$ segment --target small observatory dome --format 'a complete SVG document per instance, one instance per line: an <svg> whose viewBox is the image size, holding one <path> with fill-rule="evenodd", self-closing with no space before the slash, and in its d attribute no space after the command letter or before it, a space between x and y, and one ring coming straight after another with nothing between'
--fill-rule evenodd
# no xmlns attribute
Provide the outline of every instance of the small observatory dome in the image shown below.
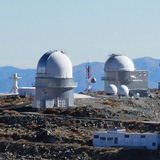
<svg viewBox="0 0 160 160"><path fill-rule="evenodd" d="M111 84L109 84L106 88L106 94L109 95L116 95L117 93L117 87L115 85Z"/></svg>
<svg viewBox="0 0 160 160"><path fill-rule="evenodd" d="M112 54L106 62L105 65L104 70L105 72L110 71L135 71L135 67L133 61L126 56L124 55L120 55Z"/></svg>
<svg viewBox="0 0 160 160"><path fill-rule="evenodd" d="M129 90L127 86L123 85L121 85L118 89L117 95L118 94L120 96L128 96L129 92Z"/></svg>
<svg viewBox="0 0 160 160"><path fill-rule="evenodd" d="M40 59L37 66L37 77L46 77L63 78L73 78L72 69L72 64L70 60L65 54L63 51L59 51L55 50L53 51L49 51L44 54Z"/></svg>

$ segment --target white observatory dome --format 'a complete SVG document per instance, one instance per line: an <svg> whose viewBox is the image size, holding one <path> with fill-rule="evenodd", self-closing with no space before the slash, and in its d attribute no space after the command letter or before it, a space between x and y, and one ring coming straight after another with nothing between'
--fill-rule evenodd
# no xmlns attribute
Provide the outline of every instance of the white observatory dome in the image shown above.
<svg viewBox="0 0 160 160"><path fill-rule="evenodd" d="M65 54L63 51L59 51L55 50L56 51L50 51L44 54L40 59L37 66L37 76L51 77L58 78L71 78L73 77L72 70L72 64L70 60Z"/></svg>
<svg viewBox="0 0 160 160"><path fill-rule="evenodd" d="M127 86L123 85L121 85L118 89L117 95L118 94L120 96L128 96L129 92L129 90Z"/></svg>
<svg viewBox="0 0 160 160"><path fill-rule="evenodd" d="M110 71L135 71L135 67L133 61L126 56L124 55L120 55L112 54L106 62L105 65L104 70L105 72Z"/></svg>
<svg viewBox="0 0 160 160"><path fill-rule="evenodd" d="M116 95L117 93L117 87L115 85L111 84L109 84L108 86L107 84L106 90L106 94L109 95Z"/></svg>

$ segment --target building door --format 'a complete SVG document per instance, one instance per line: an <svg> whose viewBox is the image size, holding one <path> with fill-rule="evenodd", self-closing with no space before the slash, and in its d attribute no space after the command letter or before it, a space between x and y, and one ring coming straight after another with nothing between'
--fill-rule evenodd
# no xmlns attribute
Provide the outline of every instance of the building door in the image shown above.
<svg viewBox="0 0 160 160"><path fill-rule="evenodd" d="M118 137L115 137L114 140L114 144L118 144Z"/></svg>
<svg viewBox="0 0 160 160"><path fill-rule="evenodd" d="M141 146L145 146L146 144L146 136L145 135L141 135Z"/></svg>
<svg viewBox="0 0 160 160"><path fill-rule="evenodd" d="M67 107L68 106L67 99L65 99L59 98L57 101L57 106L60 107Z"/></svg>
<svg viewBox="0 0 160 160"><path fill-rule="evenodd" d="M106 137L100 137L100 145L102 146L106 146Z"/></svg>
<svg viewBox="0 0 160 160"><path fill-rule="evenodd" d="M131 145L131 141L129 135L125 135L125 146L130 146Z"/></svg>

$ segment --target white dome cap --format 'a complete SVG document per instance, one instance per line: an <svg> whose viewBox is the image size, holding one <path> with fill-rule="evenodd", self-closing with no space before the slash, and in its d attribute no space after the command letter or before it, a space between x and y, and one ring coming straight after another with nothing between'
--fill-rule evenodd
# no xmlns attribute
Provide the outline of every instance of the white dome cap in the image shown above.
<svg viewBox="0 0 160 160"><path fill-rule="evenodd" d="M135 71L135 67L133 61L126 56L124 55L120 55L112 54L106 62L105 65L104 70L105 72L110 71Z"/></svg>
<svg viewBox="0 0 160 160"><path fill-rule="evenodd" d="M117 95L118 94L120 96L128 96L129 92L129 90L127 86L123 85L121 85L118 89Z"/></svg>
<svg viewBox="0 0 160 160"><path fill-rule="evenodd" d="M106 94L111 95L116 95L117 93L117 87L115 85L111 84L109 84L108 86L107 84L106 90Z"/></svg>
<svg viewBox="0 0 160 160"><path fill-rule="evenodd" d="M44 54L40 59L37 66L37 76L47 77L62 78L71 78L73 77L72 70L72 64L69 58L65 55L63 51L58 51L54 50L56 51L50 51Z"/></svg>

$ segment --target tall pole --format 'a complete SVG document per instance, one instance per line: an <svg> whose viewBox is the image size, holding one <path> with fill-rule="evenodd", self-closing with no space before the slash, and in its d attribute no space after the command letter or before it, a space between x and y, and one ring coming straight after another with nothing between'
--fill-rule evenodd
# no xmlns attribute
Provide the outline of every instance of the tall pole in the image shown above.
<svg viewBox="0 0 160 160"><path fill-rule="evenodd" d="M92 90L90 83L92 82L90 82L91 76L91 68L89 64L89 61L88 64L86 67L86 82L87 86L86 90L87 92L91 92Z"/></svg>

